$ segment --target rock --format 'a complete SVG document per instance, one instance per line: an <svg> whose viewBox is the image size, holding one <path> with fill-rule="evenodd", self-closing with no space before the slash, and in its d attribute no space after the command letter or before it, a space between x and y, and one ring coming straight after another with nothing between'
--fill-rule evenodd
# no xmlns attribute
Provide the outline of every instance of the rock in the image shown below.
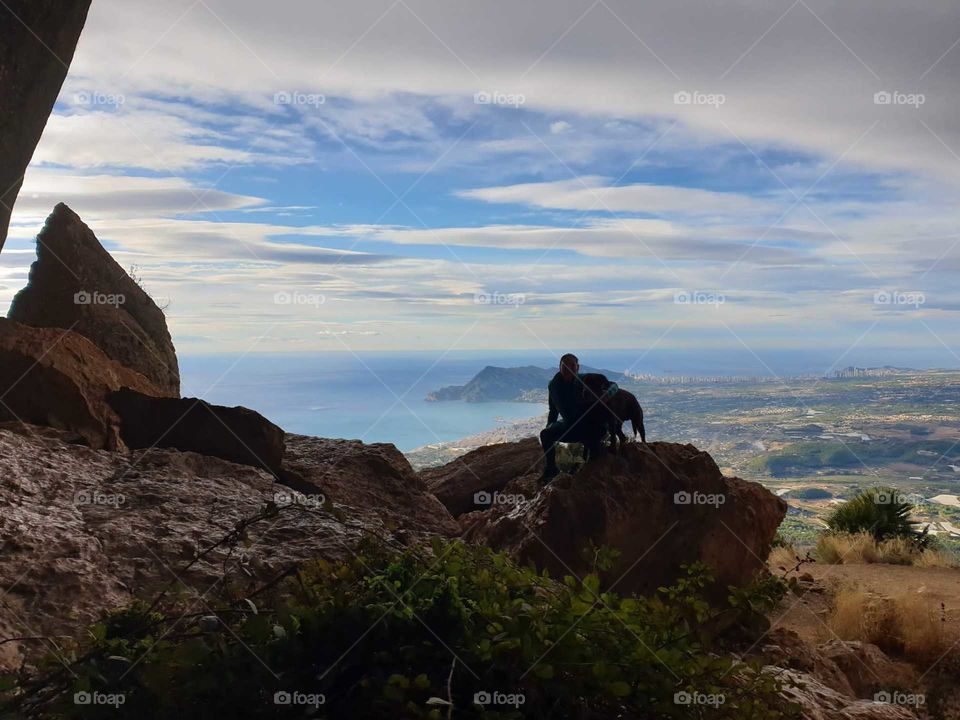
<svg viewBox="0 0 960 720"><path fill-rule="evenodd" d="M894 689L916 687L918 683L917 673L911 666L891 659L877 646L859 641L845 641L837 639L820 645L818 649L821 656L826 660L834 663L844 673L856 695L863 698L873 698L877 692L890 692Z"/></svg>
<svg viewBox="0 0 960 720"><path fill-rule="evenodd" d="M7 318L30 326L70 329L90 340L115 361L144 375L167 395L178 396L180 387L178 362L163 312L148 295L120 266L101 245L94 234L70 208L61 203L57 205L37 239L37 259L31 267L28 285L15 296Z"/></svg>
<svg viewBox="0 0 960 720"><path fill-rule="evenodd" d="M103 610L128 604L134 598L151 600L171 582L182 583L189 591L180 600L174 591L170 600L202 613L213 598L258 587L294 565L319 558L334 560L351 556L354 542L372 532L393 544L426 542L416 528L456 530L456 524L439 502L420 487L413 472L392 446L293 437L288 458L305 472L322 474L334 505L328 510L311 503L291 503L274 516L248 526L245 542L224 544L191 566L198 550L206 550L277 498L278 486L266 471L212 457L166 449L123 454L70 445L33 427L9 424L0 429L0 585L5 593L0 608L0 638L61 635L76 637L83 625L97 619ZM49 644L21 641L0 644L0 672L18 667L24 656L50 652ZM394 529L396 518L405 519L402 532Z"/></svg>
<svg viewBox="0 0 960 720"><path fill-rule="evenodd" d="M474 501L477 493L491 494L502 491L512 479L529 474L533 469L542 472L542 451L538 438L528 438L517 442L480 447L447 464L421 471L420 476L429 488L454 516L483 508Z"/></svg>
<svg viewBox="0 0 960 720"><path fill-rule="evenodd" d="M797 633L781 627L773 629L766 635L760 656L764 663L796 670L810 675L834 691L851 698L857 697L843 670L834 662L803 641Z"/></svg>
<svg viewBox="0 0 960 720"><path fill-rule="evenodd" d="M519 561L549 570L553 577L573 573L581 576L591 570L593 558L587 547L611 546L622 554L603 579L607 587L622 593L648 593L675 580L681 565L701 561L712 567L719 587L748 584L764 569L770 543L787 510L784 502L758 484L724 476L710 456L691 445L658 442L648 445L628 444L620 455L609 454L585 466L574 475L563 474L534 496L514 498L516 504L495 504L491 509L461 516L465 539L508 552ZM502 453L504 463L513 462L517 454L525 451L512 444L486 449L491 453ZM535 470L517 481L533 487Z"/></svg>
<svg viewBox="0 0 960 720"><path fill-rule="evenodd" d="M784 698L800 706L804 720L916 720L917 715L906 706L868 700L852 699L828 687L812 676L804 673L768 665L764 671L777 675L784 684Z"/></svg>
<svg viewBox="0 0 960 720"><path fill-rule="evenodd" d="M396 527L401 535L410 531L454 536L459 534L458 524L440 501L431 493L422 479L416 474L403 454L392 444L365 444L357 440L328 439L288 434L283 462L284 473L294 473L298 480L334 502L349 507L348 516L354 515L368 521L371 514Z"/></svg>
<svg viewBox="0 0 960 720"><path fill-rule="evenodd" d="M86 18L91 0L5 0L1 9L3 17L3 42L0 46L0 119L0 250L6 238L12 209L22 184L22 180L60 91Z"/></svg>
<svg viewBox="0 0 960 720"><path fill-rule="evenodd" d="M275 475L279 474L284 452L284 431L255 411L242 407L227 407L210 404L198 398L170 398L152 397L129 388L123 388L109 394L107 401L119 418L121 438L128 447L137 449L159 447L190 451L264 469Z"/></svg>
<svg viewBox="0 0 960 720"><path fill-rule="evenodd" d="M91 447L115 449L123 447L118 431L118 418L106 401L106 394L125 386L147 394L159 394L160 390L143 376L113 361L88 339L67 330L30 327L0 318L0 418L47 426L78 435Z"/></svg>

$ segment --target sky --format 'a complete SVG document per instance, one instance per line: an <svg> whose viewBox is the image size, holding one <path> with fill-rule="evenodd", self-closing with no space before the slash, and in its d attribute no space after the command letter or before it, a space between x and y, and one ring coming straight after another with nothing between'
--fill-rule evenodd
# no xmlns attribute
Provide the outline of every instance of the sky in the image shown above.
<svg viewBox="0 0 960 720"><path fill-rule="evenodd" d="M0 261L0 312L25 282L37 232L57 201L75 209L124 267L132 267L163 306L180 353L417 350L528 348L560 353L571 347L689 349L832 349L840 361L853 350L909 347L942 353L943 365L960 365L960 211L960 3L800 0L713 2L607 0L464 1L94 0L72 67L26 177Z"/></svg>

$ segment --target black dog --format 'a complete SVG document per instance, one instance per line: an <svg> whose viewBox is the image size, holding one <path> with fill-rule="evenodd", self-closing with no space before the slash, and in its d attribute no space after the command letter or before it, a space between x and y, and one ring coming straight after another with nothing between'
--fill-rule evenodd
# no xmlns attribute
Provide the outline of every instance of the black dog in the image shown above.
<svg viewBox="0 0 960 720"><path fill-rule="evenodd" d="M608 432L611 436L611 445L615 450L623 446L627 439L621 427L626 420L631 421L634 437L639 433L642 442L646 444L645 429L642 409L634 394L621 389L608 398L608 393L611 383L604 375L597 373L587 373L582 376L588 408L579 422L585 423L592 429L586 432L589 438L599 438L592 446L584 445L586 459L598 456L604 438Z"/></svg>

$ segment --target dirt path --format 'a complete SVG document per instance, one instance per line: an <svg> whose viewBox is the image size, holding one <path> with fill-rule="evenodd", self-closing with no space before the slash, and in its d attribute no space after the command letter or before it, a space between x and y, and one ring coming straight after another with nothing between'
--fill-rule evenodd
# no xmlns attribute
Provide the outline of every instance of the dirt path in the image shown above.
<svg viewBox="0 0 960 720"><path fill-rule="evenodd" d="M802 598L788 596L780 608L770 615L774 627L784 627L796 632L807 641L816 644L835 638L827 623L831 608L831 599L838 589L845 586L855 586L869 593L890 598L912 597L928 606L939 615L942 602L946 619L944 630L948 637L960 637L960 569L944 568L926 568L900 565L878 564L827 565L818 563L804 566L800 572L807 572L814 577L818 591L806 593Z"/></svg>

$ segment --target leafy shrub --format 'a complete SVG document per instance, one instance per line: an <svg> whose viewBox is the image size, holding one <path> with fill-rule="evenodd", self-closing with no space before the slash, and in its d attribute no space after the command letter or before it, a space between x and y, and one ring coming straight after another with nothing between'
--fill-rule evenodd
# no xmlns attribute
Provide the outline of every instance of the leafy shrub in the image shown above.
<svg viewBox="0 0 960 720"><path fill-rule="evenodd" d="M926 532L917 531L917 522L910 519L914 506L902 497L895 488L872 488L862 492L834 510L826 519L828 527L835 532L848 533L852 534L862 532L870 533L877 541L895 537L904 537L913 538L922 545L926 542L927 537Z"/></svg>
<svg viewBox="0 0 960 720"><path fill-rule="evenodd" d="M321 561L287 579L289 584L207 613L164 617L142 603L112 614L91 628L89 647L73 650L69 670L51 659L42 676L17 678L20 687L6 693L7 708L23 715L96 718L274 718L310 716L320 718L677 718L709 716L720 718L775 718L795 716L795 709L781 699L776 678L710 649L710 639L733 618L755 617L783 596L779 581L766 580L755 588L733 589L726 607L711 607L702 594L713 582L704 565L691 566L676 584L648 598L621 597L600 590L597 574L554 581L485 548L435 541L431 553L392 550L365 542L350 561L336 565ZM120 706L75 705L73 693L123 694ZM713 707L683 702L683 693L724 699ZM610 562L610 552L600 552L598 568ZM294 703L297 698L316 701L313 709ZM487 695L506 703L480 705Z"/></svg>

